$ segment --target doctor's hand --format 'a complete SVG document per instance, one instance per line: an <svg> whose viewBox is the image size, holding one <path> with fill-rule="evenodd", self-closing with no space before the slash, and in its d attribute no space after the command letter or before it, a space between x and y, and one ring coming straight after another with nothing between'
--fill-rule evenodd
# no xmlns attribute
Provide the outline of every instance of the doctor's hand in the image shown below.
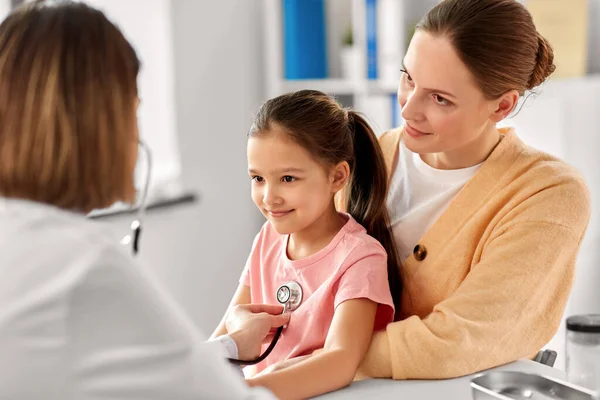
<svg viewBox="0 0 600 400"><path fill-rule="evenodd" d="M289 322L290 317L290 313L282 314L283 307L278 305L249 304L235 306L228 312L226 320L226 328L229 336L236 342L238 349L238 358L242 360L250 360L259 357L262 343L270 334L272 330L284 325Z"/></svg>

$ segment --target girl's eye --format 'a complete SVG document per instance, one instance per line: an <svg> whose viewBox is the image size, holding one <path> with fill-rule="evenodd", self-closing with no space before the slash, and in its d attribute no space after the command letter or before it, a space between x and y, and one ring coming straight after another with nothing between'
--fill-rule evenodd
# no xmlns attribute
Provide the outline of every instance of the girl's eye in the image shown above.
<svg viewBox="0 0 600 400"><path fill-rule="evenodd" d="M290 183L296 180L296 178L292 176L285 176L281 179L285 182L288 183Z"/></svg>
<svg viewBox="0 0 600 400"><path fill-rule="evenodd" d="M260 176L253 176L252 179L253 181L258 182L262 182L263 180L264 179Z"/></svg>

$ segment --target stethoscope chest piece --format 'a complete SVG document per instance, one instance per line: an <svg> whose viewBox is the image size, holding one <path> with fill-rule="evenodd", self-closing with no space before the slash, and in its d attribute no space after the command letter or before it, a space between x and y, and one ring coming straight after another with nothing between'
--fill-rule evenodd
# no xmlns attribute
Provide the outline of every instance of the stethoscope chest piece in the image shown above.
<svg viewBox="0 0 600 400"><path fill-rule="evenodd" d="M285 311L293 311L298 308L302 301L302 295L303 295L301 286L296 282L290 281L278 287L276 295L277 300L280 304L284 305Z"/></svg>

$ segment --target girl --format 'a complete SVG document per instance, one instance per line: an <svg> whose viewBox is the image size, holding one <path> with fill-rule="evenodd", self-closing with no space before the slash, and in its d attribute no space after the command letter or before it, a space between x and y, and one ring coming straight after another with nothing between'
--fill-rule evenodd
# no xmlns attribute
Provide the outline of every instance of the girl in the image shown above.
<svg viewBox="0 0 600 400"><path fill-rule="evenodd" d="M252 198L267 220L254 242L251 253L231 305L247 303L266 303L277 304L276 289L288 281L297 281L303 289L304 298L299 308L293 312L289 324L271 355L247 373L249 385L267 386L280 398L305 398L341 388L351 382L369 344L373 331L382 329L393 320L400 294L399 263L388 221L386 208L387 180L384 160L375 135L364 119L355 112L346 110L325 94L317 91L305 90L268 100L260 109L249 134L248 147L248 163L252 186ZM317 348L325 348L318 356L307 358L287 368L266 374L254 375L273 363L309 354ZM336 211L334 196L347 186L348 195L345 204L348 214ZM227 333L222 322L212 337Z"/></svg>

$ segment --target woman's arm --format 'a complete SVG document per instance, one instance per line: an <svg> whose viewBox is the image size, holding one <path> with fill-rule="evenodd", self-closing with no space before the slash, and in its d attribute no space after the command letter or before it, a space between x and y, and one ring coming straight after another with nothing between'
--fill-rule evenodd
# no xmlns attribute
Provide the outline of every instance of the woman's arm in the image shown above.
<svg viewBox="0 0 600 400"><path fill-rule="evenodd" d="M227 330L225 326L226 317L229 310L236 305L243 304L249 304L251 301L251 296L250 287L240 283L234 294L230 303L222 319L217 327L210 337L211 340L219 336L226 334Z"/></svg>
<svg viewBox="0 0 600 400"><path fill-rule="evenodd" d="M305 359L287 368L246 380L252 386L265 386L281 399L303 399L339 389L351 383L371 340L377 307L377 303L367 299L353 299L341 303L336 309L332 323L328 332L323 352L317 355Z"/></svg>
<svg viewBox="0 0 600 400"><path fill-rule="evenodd" d="M376 333L359 370L358 378L366 377L404 379L446 379L470 374L520 359L532 356L550 340L559 326L573 281L575 260L577 256L581 234L561 225L544 222L521 222L507 227L486 246L482 259L471 271L453 295L435 306L432 312L424 319L414 316L388 325L386 331Z"/></svg>

